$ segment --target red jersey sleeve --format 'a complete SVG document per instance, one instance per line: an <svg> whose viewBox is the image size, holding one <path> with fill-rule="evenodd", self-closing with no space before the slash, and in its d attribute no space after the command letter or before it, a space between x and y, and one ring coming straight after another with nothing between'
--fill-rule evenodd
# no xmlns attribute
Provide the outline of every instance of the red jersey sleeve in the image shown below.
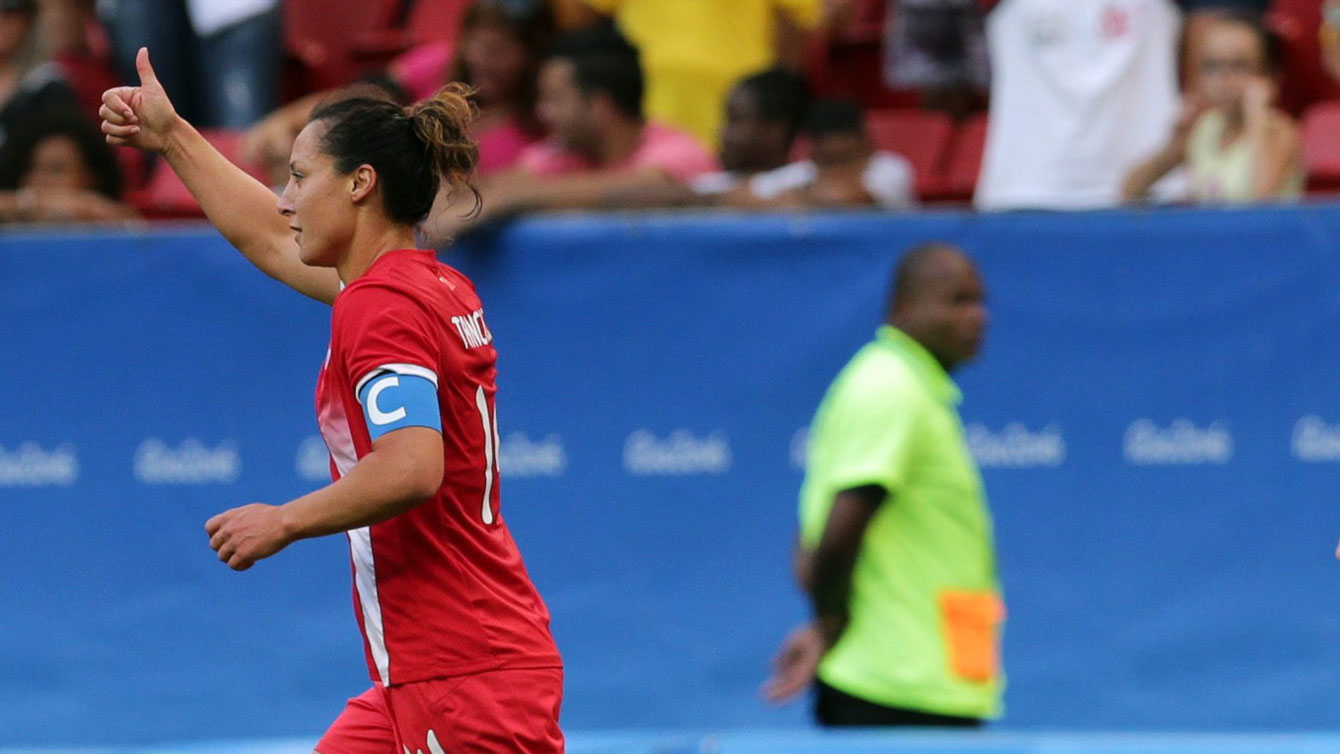
<svg viewBox="0 0 1340 754"><path fill-rule="evenodd" d="M420 304L406 292L382 285L351 286L337 298L333 324L340 341L339 358L355 394L367 378L383 370L427 376L431 372L431 382L438 384L439 345L429 316Z"/></svg>

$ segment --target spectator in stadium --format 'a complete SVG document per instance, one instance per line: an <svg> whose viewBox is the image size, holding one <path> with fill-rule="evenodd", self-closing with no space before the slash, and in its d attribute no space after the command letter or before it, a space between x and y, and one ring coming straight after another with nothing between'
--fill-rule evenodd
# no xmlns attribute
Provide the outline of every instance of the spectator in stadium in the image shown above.
<svg viewBox="0 0 1340 754"><path fill-rule="evenodd" d="M4 142L9 131L32 117L35 113L49 109L74 107L76 103L74 93L55 65L42 61L40 43L36 33L37 3L33 0L0 0L0 145Z"/></svg>
<svg viewBox="0 0 1340 754"><path fill-rule="evenodd" d="M989 65L981 0L888 0L884 49L884 79L891 88L920 90L925 106L964 116L978 106L990 79Z"/></svg>
<svg viewBox="0 0 1340 754"><path fill-rule="evenodd" d="M1142 200L1156 181L1182 164L1189 170L1191 200L1201 203L1242 203L1300 198L1306 179L1299 129L1292 118L1272 105L1276 92L1272 37L1255 17L1242 14L1220 14L1205 31L1196 61L1198 89L1189 97L1170 139L1162 148L1130 173L1123 190L1127 201Z"/></svg>
<svg viewBox="0 0 1340 754"><path fill-rule="evenodd" d="M809 94L806 82L797 74L781 68L774 68L746 77L735 84L727 98L725 123L722 128L718 153L721 170L703 174L686 183L661 182L615 193L607 198L606 205L613 207L654 207L711 205L723 203L734 191L747 189L747 184L756 176L785 166L791 156L795 141L809 105Z"/></svg>
<svg viewBox="0 0 1340 754"><path fill-rule="evenodd" d="M1324 65L1333 78L1340 81L1340 0L1325 0L1322 8L1323 18L1320 30L1321 51Z"/></svg>
<svg viewBox="0 0 1340 754"><path fill-rule="evenodd" d="M241 129L253 124L276 106L282 47L280 0L102 0L97 7L111 38L116 65L124 81L136 80L135 57L140 46L150 46L163 64L165 88L172 93L183 115L199 126Z"/></svg>
<svg viewBox="0 0 1340 754"><path fill-rule="evenodd" d="M482 177L512 167L524 149L539 140L543 131L535 115L536 81L540 61L551 40L555 22L546 4L533 0L476 0L464 14L455 62L436 55L439 46L429 44L400 56L386 72L390 82L402 88L413 101L425 99L448 81L458 81L473 87L472 102L480 109L473 125L480 152L477 174ZM291 145L315 107L333 93L323 92L306 96L280 108L249 129L243 140L243 159L264 164L278 182L286 181Z"/></svg>
<svg viewBox="0 0 1340 754"><path fill-rule="evenodd" d="M586 0L588 5L614 18L623 34L639 49L647 80L646 109L649 118L689 130L707 145L717 139L723 117L723 105L729 90L742 76L776 65L798 71L802 66L807 34L820 25L824 2L820 0Z"/></svg>
<svg viewBox="0 0 1340 754"><path fill-rule="evenodd" d="M82 112L71 108L39 112L16 126L0 151L0 222L107 222L134 217L134 211L120 202L120 175L115 157L99 132Z"/></svg>
<svg viewBox="0 0 1340 754"><path fill-rule="evenodd" d="M1270 0L1180 0L1186 17L1182 50L1184 88L1191 90L1197 89L1199 72L1195 62L1201 57L1201 47L1210 29L1221 14L1226 13L1245 14L1262 21L1270 5Z"/></svg>
<svg viewBox="0 0 1340 754"><path fill-rule="evenodd" d="M983 287L975 266L959 249L934 242L912 250L898 266L885 322L874 339L853 357L828 390L812 422L800 508L800 537L795 566L797 579L811 601L815 619L788 635L775 661L776 673L764 687L770 701L786 701L816 684L815 718L824 726L978 726L999 713L1002 682L997 643L1004 612L997 579L991 522L979 473L966 444L956 406L962 396L949 374L976 355L987 323Z"/></svg>
<svg viewBox="0 0 1340 754"><path fill-rule="evenodd" d="M691 134L642 117L643 80L636 50L610 26L604 24L560 37L540 70L537 112L543 125L551 131L551 137L525 150L516 168L479 182L485 208L478 221L503 218L523 212L550 209L577 209L604 206L611 195L669 183L686 184L698 176L717 170L716 160ZM453 237L460 229L461 213L451 203L442 203L425 226L425 235L434 242Z"/></svg>
<svg viewBox="0 0 1340 754"><path fill-rule="evenodd" d="M746 189L726 195L724 203L744 208L775 207L853 207L874 205L889 210L905 210L915 206L914 170L904 158L894 153L876 150L865 129L861 110L854 102L843 100L824 100L815 104L806 119L803 133L810 143L810 158L753 177Z"/></svg>
<svg viewBox="0 0 1340 754"><path fill-rule="evenodd" d="M986 17L992 77L988 137L975 203L982 210L1037 209L1073 210L1116 206L1120 202L1123 179L1132 168L1161 146L1178 115L1177 55L1181 18L1174 0L1000 0ZM1166 183L1158 192L1162 195L1181 193L1178 186Z"/></svg>

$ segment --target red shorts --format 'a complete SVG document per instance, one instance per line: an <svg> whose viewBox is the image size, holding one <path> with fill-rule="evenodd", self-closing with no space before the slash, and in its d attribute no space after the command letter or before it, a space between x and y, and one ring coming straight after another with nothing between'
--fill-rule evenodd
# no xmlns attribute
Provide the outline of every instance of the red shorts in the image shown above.
<svg viewBox="0 0 1340 754"><path fill-rule="evenodd" d="M461 752L563 754L564 739L558 723L562 694L562 672L561 668L491 671L448 679L419 682L389 687L375 686L350 701L316 746L318 754L454 754Z"/></svg>

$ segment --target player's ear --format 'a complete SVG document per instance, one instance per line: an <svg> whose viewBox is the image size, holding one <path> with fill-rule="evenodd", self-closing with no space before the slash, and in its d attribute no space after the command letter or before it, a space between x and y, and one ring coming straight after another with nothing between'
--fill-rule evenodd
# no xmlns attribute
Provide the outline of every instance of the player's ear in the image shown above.
<svg viewBox="0 0 1340 754"><path fill-rule="evenodd" d="M365 164L355 169L350 175L349 187L351 200L355 203L361 203L375 191L377 179L376 171L372 166Z"/></svg>

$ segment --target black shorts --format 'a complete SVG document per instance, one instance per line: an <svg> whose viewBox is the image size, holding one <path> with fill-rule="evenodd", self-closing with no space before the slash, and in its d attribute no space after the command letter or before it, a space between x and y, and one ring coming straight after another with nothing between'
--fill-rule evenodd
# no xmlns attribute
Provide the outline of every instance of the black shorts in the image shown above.
<svg viewBox="0 0 1340 754"><path fill-rule="evenodd" d="M876 704L850 695L820 681L816 681L815 719L824 727L934 727L977 728L985 724L982 719L940 715Z"/></svg>

